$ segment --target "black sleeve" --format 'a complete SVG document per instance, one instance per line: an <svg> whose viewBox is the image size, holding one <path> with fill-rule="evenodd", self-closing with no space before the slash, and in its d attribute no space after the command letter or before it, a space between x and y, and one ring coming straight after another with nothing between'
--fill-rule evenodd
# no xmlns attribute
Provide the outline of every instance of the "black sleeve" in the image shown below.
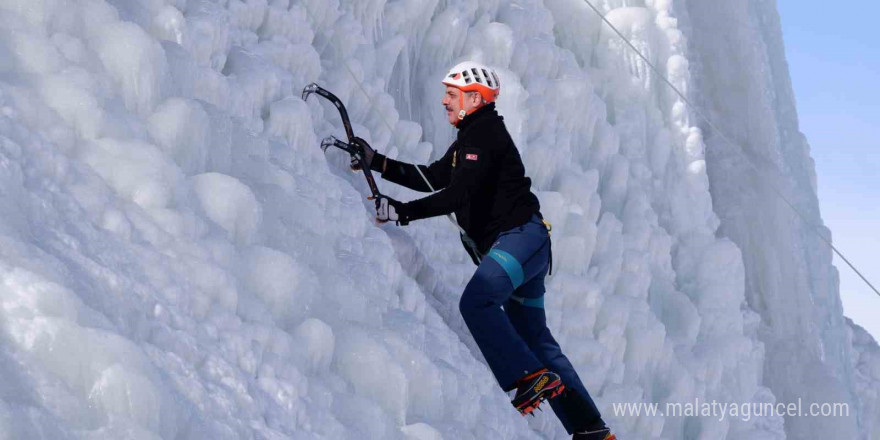
<svg viewBox="0 0 880 440"><path fill-rule="evenodd" d="M452 166L452 158L454 147L450 148L443 157L427 166L410 164L391 159L379 153L375 154L371 166L372 171L381 172L384 179L416 191L425 192L431 192L431 186L435 192L446 187L449 183ZM429 188L419 171L427 178L431 185ZM384 173L382 169L384 164L385 168Z"/></svg>
<svg viewBox="0 0 880 440"><path fill-rule="evenodd" d="M457 167L461 167L447 187L443 190L418 200L403 204L403 212L409 220L414 220L432 217L451 213L466 203L471 193L482 184L492 162L492 158L489 149L472 147L466 145L461 150L456 160Z"/></svg>

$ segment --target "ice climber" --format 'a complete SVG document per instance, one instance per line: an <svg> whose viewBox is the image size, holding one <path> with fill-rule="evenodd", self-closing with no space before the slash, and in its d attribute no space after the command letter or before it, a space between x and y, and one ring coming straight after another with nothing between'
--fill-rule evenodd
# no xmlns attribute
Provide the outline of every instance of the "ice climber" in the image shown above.
<svg viewBox="0 0 880 440"><path fill-rule="evenodd" d="M460 312L501 388L508 392L516 390L512 405L525 416L547 399L566 430L577 440L614 440L592 399L547 326L544 308L545 278L551 265L551 243L548 224L543 219L537 197L530 191L531 181L526 175L520 155L495 107L495 102L500 90L499 78L491 68L474 62L466 62L454 66L442 81L446 88L442 104L446 109L449 122L458 129L457 138L440 159L427 166L399 162L376 152L362 139L355 139L364 149L366 165L387 180L420 192L439 191L406 204L382 195L376 200L377 220L405 225L415 220L453 213L463 230L462 242L478 267L461 296Z"/></svg>

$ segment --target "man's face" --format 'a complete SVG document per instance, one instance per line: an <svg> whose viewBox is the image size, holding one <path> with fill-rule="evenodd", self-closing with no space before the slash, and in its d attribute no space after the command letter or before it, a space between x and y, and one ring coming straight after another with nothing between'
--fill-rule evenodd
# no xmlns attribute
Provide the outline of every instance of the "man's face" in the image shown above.
<svg viewBox="0 0 880 440"><path fill-rule="evenodd" d="M473 92L463 92L460 90L454 87L447 86L445 94L443 99L442 104L446 110L449 123L455 126L459 120L458 117L460 110L464 110L467 112L479 106L481 102L479 93ZM464 93L464 107L461 106L459 96Z"/></svg>

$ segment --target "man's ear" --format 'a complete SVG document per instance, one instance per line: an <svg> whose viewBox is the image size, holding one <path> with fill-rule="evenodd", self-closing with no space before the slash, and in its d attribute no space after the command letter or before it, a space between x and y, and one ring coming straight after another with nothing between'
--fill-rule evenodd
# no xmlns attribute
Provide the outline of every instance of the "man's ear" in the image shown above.
<svg viewBox="0 0 880 440"><path fill-rule="evenodd" d="M483 102L482 95L478 92L471 92L470 95L471 95L472 103L474 107L479 107Z"/></svg>

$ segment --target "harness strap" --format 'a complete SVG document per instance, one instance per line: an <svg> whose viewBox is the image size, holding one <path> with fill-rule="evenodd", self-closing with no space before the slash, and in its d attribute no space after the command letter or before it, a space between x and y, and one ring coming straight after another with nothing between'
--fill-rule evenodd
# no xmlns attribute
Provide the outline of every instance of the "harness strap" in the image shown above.
<svg viewBox="0 0 880 440"><path fill-rule="evenodd" d="M488 254L489 257L498 262L508 275L515 289L522 285L524 277L522 266L512 255L502 250L496 249L492 249ZM527 298L515 295L511 295L511 300L515 301L527 307L540 308L544 308L544 294L536 298Z"/></svg>
<svg viewBox="0 0 880 440"><path fill-rule="evenodd" d="M527 307L540 308L544 308L544 294L540 297L536 298L526 298L513 295L511 299Z"/></svg>
<svg viewBox="0 0 880 440"><path fill-rule="evenodd" d="M508 275L515 289L522 285L524 281L524 275L522 265L509 253L499 249L493 249L487 254L500 265Z"/></svg>

